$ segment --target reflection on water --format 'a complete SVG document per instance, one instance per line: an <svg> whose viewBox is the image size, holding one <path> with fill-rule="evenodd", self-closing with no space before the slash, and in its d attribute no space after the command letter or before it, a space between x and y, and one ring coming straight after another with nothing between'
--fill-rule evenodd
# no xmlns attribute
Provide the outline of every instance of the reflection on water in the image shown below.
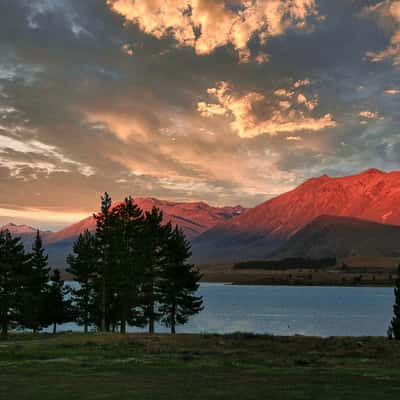
<svg viewBox="0 0 400 400"><path fill-rule="evenodd" d="M195 333L227 333L236 331L285 335L301 334L316 336L384 336L392 315L392 305L394 301L393 288L309 287L281 286L236 286L220 284L203 283L200 288L200 293L204 299L204 311L192 318L188 324L182 327L178 327L178 332ZM82 328L72 323L61 325L59 330L82 330ZM165 327L158 326L158 332L169 332ZM136 328L132 328L128 331L142 331Z"/></svg>

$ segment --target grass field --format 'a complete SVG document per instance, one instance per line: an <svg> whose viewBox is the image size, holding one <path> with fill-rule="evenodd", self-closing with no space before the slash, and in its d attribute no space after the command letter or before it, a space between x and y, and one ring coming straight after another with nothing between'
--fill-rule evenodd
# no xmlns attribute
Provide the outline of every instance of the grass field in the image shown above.
<svg viewBox="0 0 400 400"><path fill-rule="evenodd" d="M95 399L139 399L143 400L172 399L233 399L237 400L262 399L398 399L400 395L400 343L380 338L339 338L279 337L244 334L220 335L189 335L163 336L100 334L61 334L54 336L49 335L17 334L5 342L0 342L0 400Z"/></svg>

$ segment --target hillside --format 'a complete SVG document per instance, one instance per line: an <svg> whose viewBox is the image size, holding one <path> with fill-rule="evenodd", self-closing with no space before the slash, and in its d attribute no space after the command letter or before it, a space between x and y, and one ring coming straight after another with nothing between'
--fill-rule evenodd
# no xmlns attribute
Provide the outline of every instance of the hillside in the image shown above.
<svg viewBox="0 0 400 400"><path fill-rule="evenodd" d="M296 257L320 259L326 257L335 257L342 259L349 257L396 257L400 256L400 226L377 223L349 217L325 216L320 216L296 233L279 249L275 252L271 254L270 258L277 259Z"/></svg>
<svg viewBox="0 0 400 400"><path fill-rule="evenodd" d="M174 202L152 198L135 198L135 202L143 211L149 211L154 207L160 208L164 213L164 217L165 221L171 221L173 225L179 225L185 232L189 239L193 239L218 223L228 220L243 213L246 210L240 206L232 207L214 207L202 202L184 203ZM86 230L95 231L95 219L90 215L89 217L74 224L58 232L52 234L48 239L48 243L53 243L76 238L82 232Z"/></svg>
<svg viewBox="0 0 400 400"><path fill-rule="evenodd" d="M27 250L30 250L31 248L37 232L36 228L26 225L17 225L13 223L8 223L0 228L2 230L8 230L14 236L21 238ZM48 231L40 231L41 236L45 242L54 232Z"/></svg>
<svg viewBox="0 0 400 400"><path fill-rule="evenodd" d="M197 238L193 243L195 261L202 263L218 261L231 261L253 259L263 257L275 250L297 232L316 218L322 215L347 216L385 224L400 225L400 171L387 173L374 169L370 169L356 175L336 178L326 175L308 180L293 190L276 197L261 204L232 220L217 225Z"/></svg>

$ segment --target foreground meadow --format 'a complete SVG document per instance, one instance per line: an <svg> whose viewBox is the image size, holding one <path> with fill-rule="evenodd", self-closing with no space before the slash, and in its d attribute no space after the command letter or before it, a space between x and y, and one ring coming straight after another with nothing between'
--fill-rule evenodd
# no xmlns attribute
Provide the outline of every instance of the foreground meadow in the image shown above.
<svg viewBox="0 0 400 400"><path fill-rule="evenodd" d="M0 342L0 399L36 400L61 399L231 399L359 399L398 399L400 395L400 343L382 338L339 338L279 337L244 334L220 335L140 335L92 334L86 335L65 333L53 336L49 335L18 334L11 337L9 341Z"/></svg>

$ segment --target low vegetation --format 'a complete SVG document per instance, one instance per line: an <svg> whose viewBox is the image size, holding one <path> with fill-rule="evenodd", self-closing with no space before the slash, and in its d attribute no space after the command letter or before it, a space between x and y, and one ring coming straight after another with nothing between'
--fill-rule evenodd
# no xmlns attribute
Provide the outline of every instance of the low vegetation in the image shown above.
<svg viewBox="0 0 400 400"><path fill-rule="evenodd" d="M286 258L278 260L272 260L250 261L241 262L234 264L233 269L257 269L276 270L299 269L313 269L320 268L333 267L336 265L337 261L335 257L322 258L318 259L304 258L299 257L295 258Z"/></svg>
<svg viewBox="0 0 400 400"><path fill-rule="evenodd" d="M55 335L33 334L12 335L9 341L0 345L0 398L24 400L104 399L141 400L190 399L247 400L264 399L372 399L398 399L400 395L400 343L382 338L334 338L278 337L247 334L215 335L123 335L105 333L101 334L59 334Z"/></svg>

